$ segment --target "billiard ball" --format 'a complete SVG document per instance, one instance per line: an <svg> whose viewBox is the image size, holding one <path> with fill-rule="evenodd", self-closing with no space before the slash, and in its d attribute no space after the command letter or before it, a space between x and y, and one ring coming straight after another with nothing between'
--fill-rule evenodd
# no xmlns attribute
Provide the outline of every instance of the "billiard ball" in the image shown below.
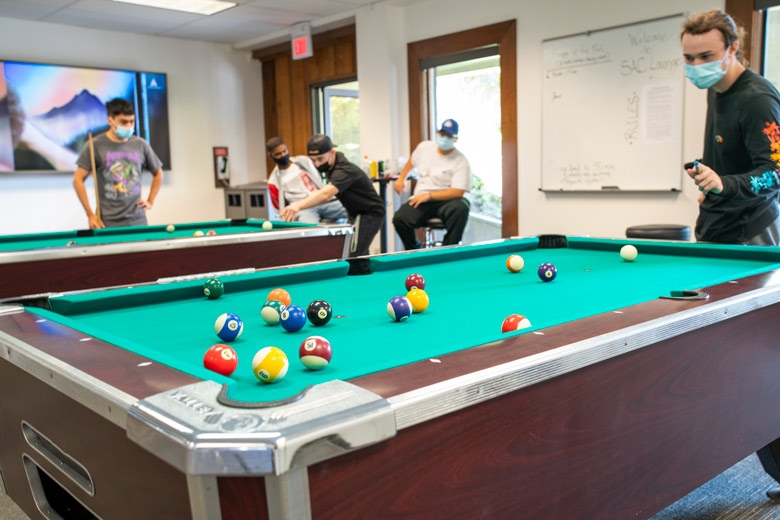
<svg viewBox="0 0 780 520"><path fill-rule="evenodd" d="M79 244L75 241L68 241L65 245L69 247L78 245Z"/></svg>
<svg viewBox="0 0 780 520"><path fill-rule="evenodd" d="M200 237L205 236L205 233L203 231L199 230L197 232L196 230L193 234L194 237Z"/></svg>
<svg viewBox="0 0 780 520"><path fill-rule="evenodd" d="M412 315L412 304L405 296L395 296L387 303L387 314L394 322L401 322L406 320Z"/></svg>
<svg viewBox="0 0 780 520"><path fill-rule="evenodd" d="M269 300L265 302L260 311L261 317L268 325L279 325L281 318L281 314L286 306L281 302L277 300Z"/></svg>
<svg viewBox="0 0 780 520"><path fill-rule="evenodd" d="M215 322L214 329L218 337L224 341L234 341L240 336L243 331L243 322L240 317L232 313L224 313L219 316Z"/></svg>
<svg viewBox="0 0 780 520"><path fill-rule="evenodd" d="M204 367L208 369L223 375L228 376L232 374L236 368L238 363L238 358L234 349L227 345L223 344L216 344L208 349L204 356Z"/></svg>
<svg viewBox="0 0 780 520"><path fill-rule="evenodd" d="M170 233L174 231L175 230L175 226L172 224L168 224L165 229L166 229L166 231Z"/></svg>
<svg viewBox="0 0 780 520"><path fill-rule="evenodd" d="M426 310L429 305L429 298L427 294L424 290L418 288L414 288L407 293L406 297L412 305L413 313L420 313Z"/></svg>
<svg viewBox="0 0 780 520"><path fill-rule="evenodd" d="M624 261L628 262L632 262L637 258L638 252L636 247L632 245L624 245L620 251L620 256Z"/></svg>
<svg viewBox="0 0 780 520"><path fill-rule="evenodd" d="M531 323L525 316L518 314L512 314L504 319L502 326L502 332L504 333L523 329L531 327Z"/></svg>
<svg viewBox="0 0 780 520"><path fill-rule="evenodd" d="M524 259L519 255L510 255L506 261L506 266L509 271L513 273L519 272L523 269L524 265Z"/></svg>
<svg viewBox="0 0 780 520"><path fill-rule="evenodd" d="M255 355L252 362L252 369L254 374L261 382L269 384L280 380L284 378L289 368L289 361L283 350L273 346L261 348Z"/></svg>
<svg viewBox="0 0 780 520"><path fill-rule="evenodd" d="M426 283L423 277L419 274L411 274L406 278L405 285L407 291L410 291L415 288L421 289L425 289Z"/></svg>
<svg viewBox="0 0 780 520"><path fill-rule="evenodd" d="M310 336L304 340L300 346L298 354L300 360L305 367L311 370L320 370L326 367L332 359L332 348L330 343L326 338L319 336Z"/></svg>
<svg viewBox="0 0 780 520"><path fill-rule="evenodd" d="M542 263L538 269L538 275L540 279L544 282L549 282L555 279L557 275L557 268L551 263Z"/></svg>
<svg viewBox="0 0 780 520"><path fill-rule="evenodd" d="M203 291L206 296L210 299L217 299L221 297L224 293L224 284L219 279L215 278L209 278L205 283L203 287Z"/></svg>
<svg viewBox="0 0 780 520"><path fill-rule="evenodd" d="M276 288L268 293L266 300L277 300L282 302L285 306L289 306L291 303L291 297L289 293L285 290L280 288Z"/></svg>
<svg viewBox="0 0 780 520"><path fill-rule="evenodd" d="M280 317L280 322L283 328L289 332L296 332L302 329L306 323L306 314L300 306L294 305L288 305L282 311Z"/></svg>
<svg viewBox="0 0 780 520"><path fill-rule="evenodd" d="M270 221L267 220L263 222L262 227L263 230L271 230L273 227L273 225L271 221Z"/></svg>
<svg viewBox="0 0 780 520"><path fill-rule="evenodd" d="M314 326L323 326L327 324L332 317L332 309L330 304L324 300L314 300L308 305L306 313L308 319Z"/></svg>
<svg viewBox="0 0 780 520"><path fill-rule="evenodd" d="M207 236L212 236L217 235L216 231L214 230L208 230L206 233Z"/></svg>

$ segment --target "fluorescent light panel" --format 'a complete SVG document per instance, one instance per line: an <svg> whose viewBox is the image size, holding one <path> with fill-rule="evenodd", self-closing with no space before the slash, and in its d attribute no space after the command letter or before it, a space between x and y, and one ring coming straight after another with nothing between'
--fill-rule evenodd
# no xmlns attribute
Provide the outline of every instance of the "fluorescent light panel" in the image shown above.
<svg viewBox="0 0 780 520"><path fill-rule="evenodd" d="M237 3L221 0L114 0L112 1L133 4L198 14L207 15L211 15L235 6Z"/></svg>

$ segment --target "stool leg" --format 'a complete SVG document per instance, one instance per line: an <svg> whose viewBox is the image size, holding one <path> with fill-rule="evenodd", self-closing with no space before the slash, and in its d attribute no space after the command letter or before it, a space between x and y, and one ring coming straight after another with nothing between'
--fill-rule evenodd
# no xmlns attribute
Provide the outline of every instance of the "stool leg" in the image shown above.
<svg viewBox="0 0 780 520"><path fill-rule="evenodd" d="M434 240L433 235L434 232L432 228L425 227L425 235L424 248L432 248L434 244Z"/></svg>

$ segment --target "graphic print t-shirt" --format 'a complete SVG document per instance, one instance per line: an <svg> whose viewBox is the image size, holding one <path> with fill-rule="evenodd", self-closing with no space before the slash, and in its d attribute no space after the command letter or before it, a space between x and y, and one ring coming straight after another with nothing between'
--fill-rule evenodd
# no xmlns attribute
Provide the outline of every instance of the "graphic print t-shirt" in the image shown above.
<svg viewBox="0 0 780 520"><path fill-rule="evenodd" d="M144 170L154 172L161 168L162 164L148 143L143 139L133 136L126 142L119 143L110 140L104 133L93 139L95 162L102 220L107 225L138 225L146 223L145 212L136 205L141 195L141 175ZM90 153L89 144L82 151L76 164L87 171L91 171Z"/></svg>

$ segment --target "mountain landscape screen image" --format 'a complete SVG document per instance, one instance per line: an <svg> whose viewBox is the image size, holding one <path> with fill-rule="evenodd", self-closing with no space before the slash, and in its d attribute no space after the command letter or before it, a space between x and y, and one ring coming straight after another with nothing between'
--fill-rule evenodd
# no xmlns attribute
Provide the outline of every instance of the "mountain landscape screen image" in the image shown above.
<svg viewBox="0 0 780 520"><path fill-rule="evenodd" d="M98 134L108 130L105 103L114 98L125 98L136 106L137 94L136 73L132 71L94 69L5 61L0 64L0 171L74 171L77 157L87 140L88 133Z"/></svg>

